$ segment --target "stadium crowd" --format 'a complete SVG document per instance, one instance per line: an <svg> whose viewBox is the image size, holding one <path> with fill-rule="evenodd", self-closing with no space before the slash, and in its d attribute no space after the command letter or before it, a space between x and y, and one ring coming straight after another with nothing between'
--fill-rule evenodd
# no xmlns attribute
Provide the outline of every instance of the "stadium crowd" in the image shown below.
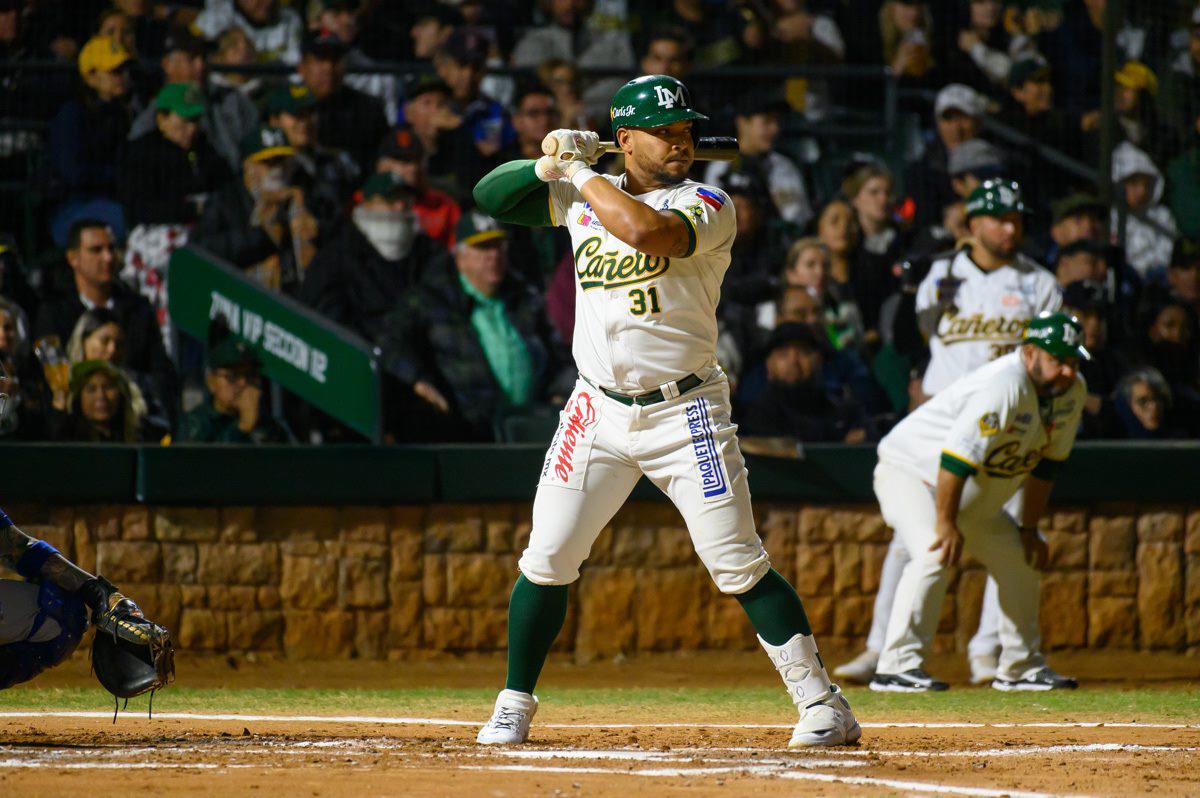
<svg viewBox="0 0 1200 798"><path fill-rule="evenodd" d="M1156 439L1200 436L1200 4L1181 0L1125 4L1115 82L1114 204L1104 204L1086 170L1101 162L1102 0L539 0L294 0L0 0L0 357L16 407L0 433L6 440L247 442L362 440L294 397L269 403L254 350L218 328L202 343L176 337L166 310L166 266L173 250L195 244L379 346L387 376L388 440L505 440L510 418L553 418L572 381L574 265L563 230L504 227L474 211L471 189L481 175L505 160L538 157L542 138L555 127L609 131L608 102L616 87L635 74L666 73L682 79L711 120L701 134L736 134L741 156L731 163L697 162L693 176L721 187L737 208L738 232L720 309L720 360L736 385L736 418L744 433L814 442L874 442L918 402L927 346L905 310L936 253L976 245L964 201L984 180L1001 177L1019 182L1025 206L1021 251L1056 274L1065 306L1081 318L1093 360L1082 366L1089 390L1083 437ZM787 76L787 67L888 66L897 77L900 118L918 121L910 133L841 148L820 130L851 115L880 118L885 82L823 71Z"/></svg>

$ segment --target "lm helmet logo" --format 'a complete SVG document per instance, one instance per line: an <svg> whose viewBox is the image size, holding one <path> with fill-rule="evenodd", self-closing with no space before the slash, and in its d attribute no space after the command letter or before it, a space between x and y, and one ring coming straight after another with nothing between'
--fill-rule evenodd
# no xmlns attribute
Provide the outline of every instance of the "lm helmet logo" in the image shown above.
<svg viewBox="0 0 1200 798"><path fill-rule="evenodd" d="M1062 331L1063 342L1069 346L1077 346L1080 342L1080 335L1076 328L1068 324L1063 326Z"/></svg>
<svg viewBox="0 0 1200 798"><path fill-rule="evenodd" d="M665 86L657 85L654 87L657 97L657 101L659 106L667 109L671 109L677 104L681 106L685 105L683 97L683 89L681 85L673 92Z"/></svg>

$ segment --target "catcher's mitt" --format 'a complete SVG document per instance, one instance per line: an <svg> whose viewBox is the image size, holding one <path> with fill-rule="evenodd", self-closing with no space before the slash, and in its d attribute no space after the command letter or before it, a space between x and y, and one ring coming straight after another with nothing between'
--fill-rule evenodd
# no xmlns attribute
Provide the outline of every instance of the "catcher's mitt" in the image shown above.
<svg viewBox="0 0 1200 798"><path fill-rule="evenodd" d="M103 603L93 609L93 624L97 628L92 648L92 667L101 685L118 699L127 699L150 691L152 708L153 692L172 682L174 677L173 644L168 630L146 618L137 604L116 590L114 586L102 577L97 578L104 595Z"/></svg>

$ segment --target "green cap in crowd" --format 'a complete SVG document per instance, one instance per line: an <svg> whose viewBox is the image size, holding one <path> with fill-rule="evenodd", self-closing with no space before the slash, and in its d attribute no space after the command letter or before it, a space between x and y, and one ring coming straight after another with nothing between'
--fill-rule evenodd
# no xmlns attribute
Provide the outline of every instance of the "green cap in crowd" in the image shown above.
<svg viewBox="0 0 1200 798"><path fill-rule="evenodd" d="M1074 317L1062 311L1044 311L1029 322L1024 339L1024 343L1032 344L1059 358L1076 357L1085 360L1091 360L1091 355L1083 345L1083 331L1080 322Z"/></svg>
<svg viewBox="0 0 1200 798"><path fill-rule="evenodd" d="M315 108L318 101L309 88L301 84L291 84L279 87L269 94L266 100L265 109L268 117L282 112L295 116L308 112Z"/></svg>
<svg viewBox="0 0 1200 798"><path fill-rule="evenodd" d="M1023 200L1020 185L1013 180L991 179L986 181L972 191L968 197L965 205L967 220L979 215L1000 216L1011 213L1023 213L1027 210Z"/></svg>
<svg viewBox="0 0 1200 798"><path fill-rule="evenodd" d="M186 119L195 119L203 114L206 106L203 94L195 85L188 83L171 83L164 86L157 94L155 100L155 108L160 111L172 112Z"/></svg>

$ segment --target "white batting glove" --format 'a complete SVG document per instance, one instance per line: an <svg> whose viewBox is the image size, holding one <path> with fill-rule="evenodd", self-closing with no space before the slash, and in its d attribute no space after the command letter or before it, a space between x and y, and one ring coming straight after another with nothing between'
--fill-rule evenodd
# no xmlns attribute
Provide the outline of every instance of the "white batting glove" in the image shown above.
<svg viewBox="0 0 1200 798"><path fill-rule="evenodd" d="M561 161L581 161L588 165L595 164L601 155L598 133L590 131L582 131L562 129L551 131L542 141L542 150L545 155L554 156Z"/></svg>
<svg viewBox="0 0 1200 798"><path fill-rule="evenodd" d="M540 180L544 182L554 182L566 178L557 159L551 155L543 155L535 161L535 173Z"/></svg>

